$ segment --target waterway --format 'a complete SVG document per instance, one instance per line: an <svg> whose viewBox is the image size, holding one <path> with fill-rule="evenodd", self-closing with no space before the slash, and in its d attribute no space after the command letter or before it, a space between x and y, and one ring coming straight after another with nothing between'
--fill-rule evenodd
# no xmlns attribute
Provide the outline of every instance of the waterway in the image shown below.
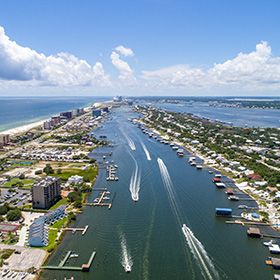
<svg viewBox="0 0 280 280"><path fill-rule="evenodd" d="M106 169L101 169L95 185L96 188L107 187L110 192L112 207L110 211L105 207L86 206L83 214L77 216L77 221L71 226L76 227L90 226L87 232L83 237L79 232L74 233L68 232L60 245L50 259L49 265L58 265L69 249L80 255L78 258L72 259L66 265L79 266L87 262L93 250L97 253L89 272L59 271L46 271L39 279L62 279L74 276L74 279L117 279L159 279L163 280L178 279L205 279L260 280L273 278L273 272L271 267L265 265L265 261L269 255L267 248L261 244L264 240L252 239L248 238L246 232L247 227L225 224L226 218L215 218L215 207L232 207L234 215L240 215L242 210L237 208L238 204L246 204L250 206L255 206L254 202L233 202L228 200L224 190L217 189L212 182L213 174L209 174L208 169L198 170L188 164L188 155L181 159L168 145L164 145L142 133L140 129L126 119L136 116L128 107L121 107L109 116L114 117L109 123L102 123L103 127L94 133L98 135L107 135L107 140L117 143L114 147L102 147L97 151L106 153L113 152L112 156L108 156L106 160L114 160L114 164L118 164L118 173L119 181L106 181ZM87 201L92 202L97 197L98 192L94 191ZM124 266L129 263L132 269L130 273L125 273ZM137 193L139 199L136 203L132 198L132 190ZM182 231L183 224L187 225L186 230ZM97 159L103 161L102 156Z"/></svg>
<svg viewBox="0 0 280 280"><path fill-rule="evenodd" d="M166 103L147 103L150 105L165 109L167 110L181 112L194 114L200 117L208 118L213 121L217 120L225 122L231 122L234 126L245 127L243 126L254 127L280 127L280 110L274 109L264 109L244 108L209 106L212 103L204 102L183 102L178 104Z"/></svg>

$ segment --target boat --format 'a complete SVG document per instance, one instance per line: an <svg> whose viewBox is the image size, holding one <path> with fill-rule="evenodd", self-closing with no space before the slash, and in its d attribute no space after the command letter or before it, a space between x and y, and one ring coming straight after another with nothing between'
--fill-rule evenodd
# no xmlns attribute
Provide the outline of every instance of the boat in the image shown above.
<svg viewBox="0 0 280 280"><path fill-rule="evenodd" d="M76 229L73 229L72 231L73 235L76 231Z"/></svg>
<svg viewBox="0 0 280 280"><path fill-rule="evenodd" d="M76 258L80 255L74 253L70 255L70 258Z"/></svg>
<svg viewBox="0 0 280 280"><path fill-rule="evenodd" d="M239 199L239 197L232 195L231 194L228 198L229 200L234 201L238 201Z"/></svg>
<svg viewBox="0 0 280 280"><path fill-rule="evenodd" d="M127 273L131 272L131 265L130 264L126 264L125 266L125 270Z"/></svg>
<svg viewBox="0 0 280 280"><path fill-rule="evenodd" d="M263 242L263 245L267 246L271 246L273 244L273 240L268 241L270 242Z"/></svg>
<svg viewBox="0 0 280 280"><path fill-rule="evenodd" d="M106 194L110 194L110 192L108 191L106 191Z"/></svg>
<svg viewBox="0 0 280 280"><path fill-rule="evenodd" d="M134 196L132 197L135 202L139 201L138 200L138 197L136 196Z"/></svg>
<svg viewBox="0 0 280 280"><path fill-rule="evenodd" d="M280 249L279 245L275 244L271 244L268 248L269 248L270 253L275 254L280 254Z"/></svg>
<svg viewBox="0 0 280 280"><path fill-rule="evenodd" d="M213 174L213 171L211 170L207 171L210 173L208 174Z"/></svg>
<svg viewBox="0 0 280 280"><path fill-rule="evenodd" d="M103 200L109 200L111 198L107 197L103 197Z"/></svg>
<svg viewBox="0 0 280 280"><path fill-rule="evenodd" d="M198 169L202 169L202 165L197 165L196 168Z"/></svg>
<svg viewBox="0 0 280 280"><path fill-rule="evenodd" d="M9 273L9 270L8 269L4 269L2 272L2 277L3 277Z"/></svg>

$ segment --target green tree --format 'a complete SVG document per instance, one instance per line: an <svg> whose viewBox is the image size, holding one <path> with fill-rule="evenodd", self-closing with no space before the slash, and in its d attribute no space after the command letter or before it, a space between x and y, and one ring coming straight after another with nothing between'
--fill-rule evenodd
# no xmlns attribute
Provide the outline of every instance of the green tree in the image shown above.
<svg viewBox="0 0 280 280"><path fill-rule="evenodd" d="M21 211L19 209L16 209L12 210L8 210L10 211L6 214L8 215L6 216L8 221L16 221L20 219L21 217Z"/></svg>
<svg viewBox="0 0 280 280"><path fill-rule="evenodd" d="M62 170L61 169L57 169L57 174L61 174L62 172Z"/></svg>
<svg viewBox="0 0 280 280"><path fill-rule="evenodd" d="M23 174L22 173L19 177L19 179L23 180L24 178L25 180L25 175Z"/></svg>
<svg viewBox="0 0 280 280"><path fill-rule="evenodd" d="M50 164L46 164L46 166L43 170L43 173L44 171L47 175L51 174L54 174L54 171Z"/></svg>
<svg viewBox="0 0 280 280"><path fill-rule="evenodd" d="M76 200L78 201L75 201L73 205L75 206L73 207L80 208L82 206L82 202L80 200Z"/></svg>

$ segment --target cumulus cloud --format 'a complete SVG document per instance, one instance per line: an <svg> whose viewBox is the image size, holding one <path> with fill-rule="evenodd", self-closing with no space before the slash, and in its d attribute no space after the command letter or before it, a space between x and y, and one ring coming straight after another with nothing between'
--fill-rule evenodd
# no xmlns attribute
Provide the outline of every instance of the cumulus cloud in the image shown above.
<svg viewBox="0 0 280 280"><path fill-rule="evenodd" d="M134 55L133 51L129 48L125 48L125 47L121 45L121 46L116 47L115 50L119 52L121 54L126 57L130 56L134 56Z"/></svg>
<svg viewBox="0 0 280 280"><path fill-rule="evenodd" d="M113 65L119 70L120 74L119 79L127 86L135 86L136 82L136 79L133 74L133 70L130 67L128 63L121 59L120 60L120 55L113 51L111 54L111 60Z"/></svg>
<svg viewBox="0 0 280 280"><path fill-rule="evenodd" d="M79 59L73 55L66 53L60 53L55 56L51 55L47 56L40 54L29 48L20 46L15 42L10 40L8 36L4 33L4 28L0 26L0 79L4 80L19 81L26 81L37 82L41 85L58 85L63 86L76 85L80 86L101 84L103 86L110 86L109 76L105 75L102 64L97 62L93 68L84 60Z"/></svg>
<svg viewBox="0 0 280 280"><path fill-rule="evenodd" d="M239 53L236 58L232 59L220 64L216 64L211 68L205 71L198 68L190 68L189 66L183 65L175 66L155 71L142 71L142 78L151 81L171 87L207 88L219 85L224 85L228 86L235 85L251 88L280 88L280 57L272 57L272 52L270 47L267 42L262 42L256 45L256 50L248 54Z"/></svg>

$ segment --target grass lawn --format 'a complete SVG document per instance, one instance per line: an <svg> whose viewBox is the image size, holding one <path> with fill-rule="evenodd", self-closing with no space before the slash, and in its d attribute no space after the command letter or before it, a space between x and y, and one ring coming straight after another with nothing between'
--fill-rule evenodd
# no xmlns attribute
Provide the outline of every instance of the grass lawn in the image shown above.
<svg viewBox="0 0 280 280"><path fill-rule="evenodd" d="M61 177L61 179L65 181L69 179L70 177L74 175L78 175L84 177L86 177L85 176L89 178L91 183L94 180L98 173L98 167L96 167L90 166L87 170L75 169L76 168L66 169L62 169L61 172L63 173L59 174L51 174L51 176Z"/></svg>
<svg viewBox="0 0 280 280"><path fill-rule="evenodd" d="M9 187L10 187L14 184L18 182L22 182L25 185L30 185L36 180L32 179L25 179L21 180L17 178L13 178L13 179L5 183L4 186Z"/></svg>
<svg viewBox="0 0 280 280"><path fill-rule="evenodd" d="M67 200L67 198L63 198L61 199L48 210L53 210L60 206L61 205L68 205L69 203Z"/></svg>
<svg viewBox="0 0 280 280"><path fill-rule="evenodd" d="M59 229L65 224L68 219L68 217L65 217L65 218L58 221L51 226L49 227Z"/></svg>
<svg viewBox="0 0 280 280"><path fill-rule="evenodd" d="M50 229L49 232L49 245L46 247L32 247L30 248L42 249L47 250L53 246L54 246L56 239L57 233L57 229Z"/></svg>

